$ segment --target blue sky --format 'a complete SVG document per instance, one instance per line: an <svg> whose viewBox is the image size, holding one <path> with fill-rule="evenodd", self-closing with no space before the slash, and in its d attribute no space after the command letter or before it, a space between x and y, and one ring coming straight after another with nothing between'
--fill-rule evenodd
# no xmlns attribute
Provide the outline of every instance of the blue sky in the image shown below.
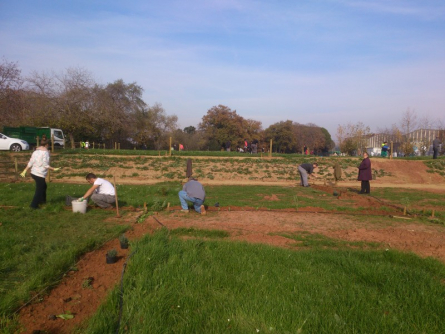
<svg viewBox="0 0 445 334"><path fill-rule="evenodd" d="M264 129L272 123L289 119L303 124L314 123L329 130L334 139L337 124L364 122L374 131L383 126L399 122L406 109L414 110L419 117L445 121L445 2L441 0L363 0L251 1L247 0L131 1L80 1L0 0L0 56L18 63L25 77L33 71L58 72L70 67L79 67L90 71L97 82L104 84L120 79L128 83L136 82L144 88L144 100L150 105L161 103L168 114L177 114L181 128L191 125L197 126L210 107L221 104L226 105L243 117L262 121Z"/></svg>

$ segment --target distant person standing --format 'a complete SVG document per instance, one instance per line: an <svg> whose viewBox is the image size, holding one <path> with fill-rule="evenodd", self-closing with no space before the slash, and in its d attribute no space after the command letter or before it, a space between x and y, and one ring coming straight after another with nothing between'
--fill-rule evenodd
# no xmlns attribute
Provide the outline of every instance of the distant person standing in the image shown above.
<svg viewBox="0 0 445 334"><path fill-rule="evenodd" d="M258 152L258 140L256 139L254 139L251 145L251 153L253 154L257 154Z"/></svg>
<svg viewBox="0 0 445 334"><path fill-rule="evenodd" d="M389 146L388 145L386 141L382 144L381 155L383 157L387 157L388 155Z"/></svg>
<svg viewBox="0 0 445 334"><path fill-rule="evenodd" d="M309 187L308 180L308 176L313 174L314 173L314 169L318 167L318 164L316 163L305 163L298 166L298 170L300 174L300 181L301 179L300 185L305 187ZM317 176L313 175L314 178L317 178L315 177Z"/></svg>
<svg viewBox="0 0 445 334"><path fill-rule="evenodd" d="M227 140L226 145L226 151L229 152L231 151L231 141L229 140Z"/></svg>
<svg viewBox="0 0 445 334"><path fill-rule="evenodd" d="M305 143L303 150L305 156L306 154L307 156L308 150L308 149Z"/></svg>
<svg viewBox="0 0 445 334"><path fill-rule="evenodd" d="M371 163L369 157L367 152L363 153L363 159L359 167L358 178L359 181L361 181L361 189L360 193L363 194L370 194L370 185L369 181L372 180L372 176Z"/></svg>
<svg viewBox="0 0 445 334"><path fill-rule="evenodd" d="M440 147L441 143L438 136L436 136L436 137L433 141L433 159L437 159L438 152Z"/></svg>

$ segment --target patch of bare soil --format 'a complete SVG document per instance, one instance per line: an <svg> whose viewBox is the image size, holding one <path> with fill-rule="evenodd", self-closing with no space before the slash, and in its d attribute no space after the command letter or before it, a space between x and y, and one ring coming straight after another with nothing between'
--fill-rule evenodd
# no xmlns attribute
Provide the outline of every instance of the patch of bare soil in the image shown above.
<svg viewBox="0 0 445 334"><path fill-rule="evenodd" d="M268 195L264 196L265 201L266 200L273 201L280 201L280 200L277 196L276 194L272 194L271 196L266 196Z"/></svg>
<svg viewBox="0 0 445 334"><path fill-rule="evenodd" d="M402 251L413 252L423 257L432 256L445 263L445 228L435 225L412 224L394 219L389 227L387 218L382 218L382 222L367 223L352 216L329 213L315 207L297 211L262 211L260 215L252 208L233 208L229 211L210 207L206 217L190 211L188 214L179 212L179 207L173 207L170 212L157 216L158 220L169 229L182 228L216 229L229 231L231 240L266 244L286 248L295 249L295 241L275 234L280 233L295 233L307 231L338 239L352 241L379 242L384 249L397 249ZM27 334L36 330L45 330L49 333L69 333L76 326L96 312L97 308L106 296L107 292L119 282L123 265L131 250L120 250L118 240L112 240L96 251L87 254L78 262L77 271L71 271L62 279L61 283L38 303L32 304L22 309L20 313L20 320ZM132 230L126 233L131 241L162 227L153 217L149 217L143 224L133 224ZM112 248L119 249L120 260L115 264L105 264L105 252ZM73 320L50 320L48 316L61 314L69 311L75 315ZM91 279L91 286L85 288L85 282Z"/></svg>

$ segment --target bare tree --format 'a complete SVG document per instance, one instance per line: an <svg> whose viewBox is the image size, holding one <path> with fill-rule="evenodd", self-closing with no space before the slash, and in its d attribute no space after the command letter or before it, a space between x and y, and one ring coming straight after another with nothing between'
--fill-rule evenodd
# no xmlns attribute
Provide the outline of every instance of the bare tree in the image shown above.
<svg viewBox="0 0 445 334"><path fill-rule="evenodd" d="M370 126L365 126L361 121L355 124L349 123L345 125L339 125L337 129L337 138L339 138L339 142L341 142L340 147L341 150L351 155L360 154L365 151L366 147L366 139L370 132Z"/></svg>
<svg viewBox="0 0 445 334"><path fill-rule="evenodd" d="M167 144L167 139L177 128L177 122L178 118L175 114L170 116L166 114L165 110L162 105L157 103L156 105L148 110L152 113L152 118L156 127L160 134L157 141L155 141L155 144L158 149L162 148L162 143Z"/></svg>
<svg viewBox="0 0 445 334"><path fill-rule="evenodd" d="M417 115L414 110L408 108L402 115L402 117L400 125L401 131L403 134L403 140L401 144L400 148L404 155L409 155L414 154L414 146L413 142L410 137L412 131L416 130L418 125Z"/></svg>
<svg viewBox="0 0 445 334"><path fill-rule="evenodd" d="M401 124L400 122L402 132L406 135L408 135L408 134L416 129L418 124L417 115L415 111L410 109L407 109L402 115Z"/></svg>
<svg viewBox="0 0 445 334"><path fill-rule="evenodd" d="M20 89L23 83L23 80L21 76L21 71L18 66L18 64L13 62L8 62L4 57L0 65L0 95L8 90L15 90Z"/></svg>
<svg viewBox="0 0 445 334"><path fill-rule="evenodd" d="M4 57L0 63L0 125L17 125L20 121L23 115L22 112L24 108L23 90L22 89L23 80L21 76L21 71L19 68L17 63L8 62Z"/></svg>

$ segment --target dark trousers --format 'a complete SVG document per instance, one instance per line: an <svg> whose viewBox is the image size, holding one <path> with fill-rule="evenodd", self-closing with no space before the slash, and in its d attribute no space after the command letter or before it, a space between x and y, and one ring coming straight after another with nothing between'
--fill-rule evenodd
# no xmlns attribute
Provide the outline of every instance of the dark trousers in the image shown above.
<svg viewBox="0 0 445 334"><path fill-rule="evenodd" d="M368 181L361 181L361 189L360 193L365 193L369 194L370 192L370 182Z"/></svg>
<svg viewBox="0 0 445 334"><path fill-rule="evenodd" d="M47 185L45 179L46 178L35 176L37 175L31 174L31 176L34 180L36 184L36 187L34 197L30 206L32 208L38 209L39 204L44 203L46 203L46 195Z"/></svg>
<svg viewBox="0 0 445 334"><path fill-rule="evenodd" d="M438 148L433 148L433 159L437 159L438 152Z"/></svg>

